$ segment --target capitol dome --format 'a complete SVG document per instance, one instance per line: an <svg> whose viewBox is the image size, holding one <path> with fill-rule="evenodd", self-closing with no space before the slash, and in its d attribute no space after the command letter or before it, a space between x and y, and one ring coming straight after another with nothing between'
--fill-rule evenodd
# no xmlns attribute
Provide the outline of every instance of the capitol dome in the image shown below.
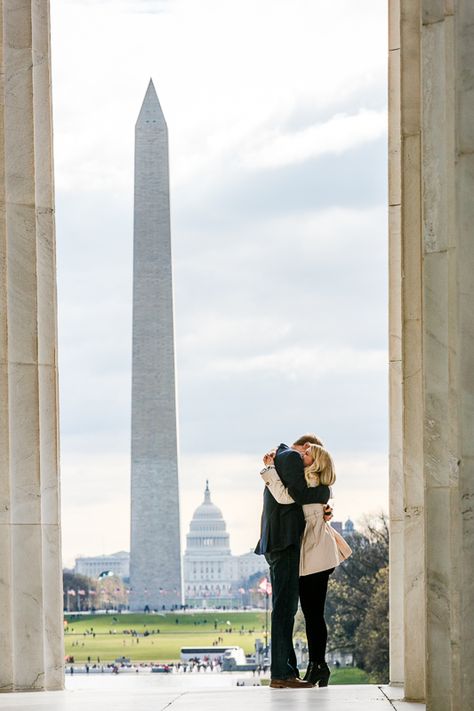
<svg viewBox="0 0 474 711"><path fill-rule="evenodd" d="M211 500L211 496L208 481L206 481L206 486L204 494L204 500L196 510L190 523L189 531L187 538L186 554L191 554L195 552L206 555L207 551L211 554L227 555L231 555L229 539L229 535L226 529L226 524L221 511Z"/></svg>
<svg viewBox="0 0 474 711"><path fill-rule="evenodd" d="M223 520L223 516L221 511L216 505L212 503L210 496L210 491L208 481L206 481L206 486L204 494L204 500L202 504L195 510L193 517L193 521L200 519L219 519Z"/></svg>
<svg viewBox="0 0 474 711"><path fill-rule="evenodd" d="M203 501L194 512L186 539L186 549L183 560L184 564L184 583L185 597L187 604L202 606L217 606L231 603L232 597L232 565L233 559L230 548L229 536L221 510L211 500L211 496L208 480L206 482Z"/></svg>
<svg viewBox="0 0 474 711"><path fill-rule="evenodd" d="M265 559L252 552L237 556L231 555L229 536L221 510L212 502L208 481L205 482L204 499L194 512L186 539L186 549L183 558L183 576L185 599L187 605L200 608L233 606L242 604L241 581L258 572L267 571Z"/></svg>

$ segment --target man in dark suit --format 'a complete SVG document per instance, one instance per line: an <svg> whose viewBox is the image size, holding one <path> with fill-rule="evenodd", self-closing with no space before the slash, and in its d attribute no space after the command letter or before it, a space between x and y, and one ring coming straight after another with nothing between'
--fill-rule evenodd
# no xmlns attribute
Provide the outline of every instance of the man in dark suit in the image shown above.
<svg viewBox="0 0 474 711"><path fill-rule="evenodd" d="M261 524L261 537L254 552L264 555L269 565L272 588L271 648L271 688L306 688L312 685L300 680L293 643L293 633L294 619L298 606L300 542L305 523L302 504L316 503L327 504L330 497L329 487L322 485L315 487L308 487L304 475L304 466L311 463L303 461L309 444L323 445L315 435L304 435L290 447L284 444L280 445L274 454L265 455L264 463L274 465L279 476L295 503L291 504L278 504L266 486L264 493L264 500Z"/></svg>

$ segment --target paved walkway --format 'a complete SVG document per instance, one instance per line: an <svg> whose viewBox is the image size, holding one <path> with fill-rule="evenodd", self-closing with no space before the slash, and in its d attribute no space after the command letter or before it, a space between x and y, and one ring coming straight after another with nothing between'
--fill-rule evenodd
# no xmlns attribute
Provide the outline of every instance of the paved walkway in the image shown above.
<svg viewBox="0 0 474 711"><path fill-rule="evenodd" d="M42 692L0 695L0 711L101 711L287 711L291 710L300 711L380 711L424 711L424 705L407 703L400 700L403 691L394 687L360 686L330 686L325 689L297 690L273 690L267 687L238 687L233 684L204 679L200 680L170 679L157 680L155 674L153 679L132 679L128 678L102 679L90 685L89 680L67 681L70 688L62 692Z"/></svg>

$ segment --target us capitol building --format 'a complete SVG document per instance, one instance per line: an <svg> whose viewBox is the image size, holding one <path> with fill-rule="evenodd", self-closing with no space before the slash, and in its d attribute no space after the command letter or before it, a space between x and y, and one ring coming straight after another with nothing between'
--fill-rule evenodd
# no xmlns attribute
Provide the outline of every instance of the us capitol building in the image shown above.
<svg viewBox="0 0 474 711"><path fill-rule="evenodd" d="M194 513L186 539L186 550L183 558L184 578L184 596L186 604L197 607L217 607L234 605L242 600L239 589L251 575L258 573L267 574L267 565L264 557L256 555L253 551L237 556L231 554L229 538L222 512L212 501L208 482L206 481L204 500Z"/></svg>

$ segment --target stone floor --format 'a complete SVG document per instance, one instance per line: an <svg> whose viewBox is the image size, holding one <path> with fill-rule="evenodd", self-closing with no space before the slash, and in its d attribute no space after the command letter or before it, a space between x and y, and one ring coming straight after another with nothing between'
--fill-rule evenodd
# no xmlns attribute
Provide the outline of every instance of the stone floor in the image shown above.
<svg viewBox="0 0 474 711"><path fill-rule="evenodd" d="M213 678L194 679L190 678L164 678L160 675L136 678L125 676L112 678L77 678L67 681L67 690L62 692L44 692L0 695L0 711L166 711L265 711L276 711L316 709L322 711L424 711L424 705L408 703L401 700L403 690L392 687L365 686L330 686L326 689L298 690L273 690L266 687L237 687L235 677L230 681L226 675L217 675Z"/></svg>

